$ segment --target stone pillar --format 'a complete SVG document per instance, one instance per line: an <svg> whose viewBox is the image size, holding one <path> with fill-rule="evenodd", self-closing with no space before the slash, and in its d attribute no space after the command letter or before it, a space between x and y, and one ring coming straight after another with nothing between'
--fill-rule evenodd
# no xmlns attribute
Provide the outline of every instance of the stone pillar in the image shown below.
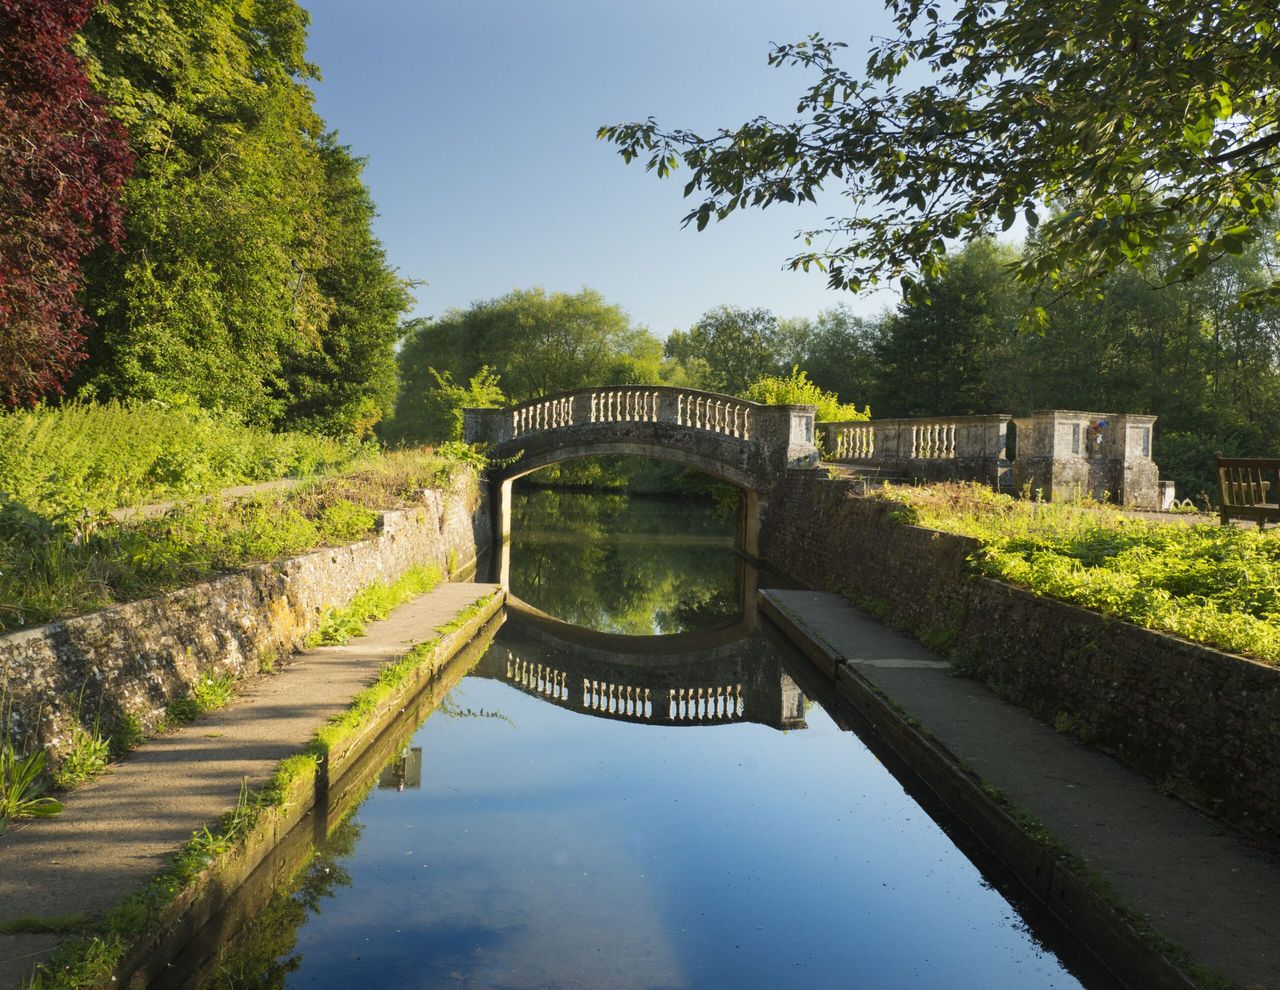
<svg viewBox="0 0 1280 990"><path fill-rule="evenodd" d="M1029 420L1019 420L1018 449L1013 473L1015 485L1030 497L1048 501L1084 497L1110 500L1129 507L1154 509L1158 507L1157 468L1151 457L1154 416L1063 410L1036 411Z"/></svg>
<svg viewBox="0 0 1280 990"><path fill-rule="evenodd" d="M492 494L494 518L493 526L494 542L497 559L497 583L504 589L509 589L510 583L511 529L512 496L514 479L505 479L492 486Z"/></svg>
<svg viewBox="0 0 1280 990"><path fill-rule="evenodd" d="M495 445L503 440L502 424L507 411L502 409L482 408L464 408L463 413L463 440L471 444L484 442Z"/></svg>

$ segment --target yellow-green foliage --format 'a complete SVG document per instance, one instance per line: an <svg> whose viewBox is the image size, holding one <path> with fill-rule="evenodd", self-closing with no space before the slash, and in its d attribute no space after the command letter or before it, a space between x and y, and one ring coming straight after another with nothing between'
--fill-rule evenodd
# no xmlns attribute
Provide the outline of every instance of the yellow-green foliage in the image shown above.
<svg viewBox="0 0 1280 990"><path fill-rule="evenodd" d="M384 665L380 670L376 681L357 695L347 710L332 718L329 724L317 731L311 746L319 752L326 754L363 727L382 702L398 692L403 682L437 649L441 638L461 627L482 611L496 593L490 593L464 609L447 624L437 628L438 637L416 646L401 659Z"/></svg>
<svg viewBox="0 0 1280 990"><path fill-rule="evenodd" d="M0 485L8 499L44 516L62 512L99 514L111 509L212 491L223 487L288 477L304 477L336 469L373 453L371 448L300 433L275 433L243 426L234 417L144 403L115 401L103 403L72 402L57 407L0 413Z"/></svg>
<svg viewBox="0 0 1280 990"><path fill-rule="evenodd" d="M809 379L805 371L793 367L790 377L765 376L752 383L742 394L742 398L769 405L812 405L816 407L816 422L833 422L870 419L870 407L859 410L856 404L841 404L837 393L824 391Z"/></svg>
<svg viewBox="0 0 1280 990"><path fill-rule="evenodd" d="M1149 627L1274 663L1280 663L1280 541L1274 532L1216 526L1163 523L1129 517L1116 508L1092 503L1041 503L1016 500L977 485L940 485L921 488L884 488L880 497L900 503L902 520L975 538L982 544L972 563L982 573Z"/></svg>

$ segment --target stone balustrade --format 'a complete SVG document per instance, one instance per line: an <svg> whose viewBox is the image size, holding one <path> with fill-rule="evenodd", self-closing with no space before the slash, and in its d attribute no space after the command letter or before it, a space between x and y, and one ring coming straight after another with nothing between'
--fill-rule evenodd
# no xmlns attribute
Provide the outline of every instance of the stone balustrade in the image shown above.
<svg viewBox="0 0 1280 990"><path fill-rule="evenodd" d="M818 426L827 461L851 465L885 477L911 481L970 480L1012 490L1027 490L1045 499L1086 496L1144 508L1158 508L1157 468L1151 457L1154 416L1051 410L1016 420L1007 415L913 418L825 423ZM1015 448L1010 458L1010 440Z"/></svg>
<svg viewBox="0 0 1280 990"><path fill-rule="evenodd" d="M568 394L532 400L500 412L498 435L484 437L490 442L503 443L532 435L587 424L667 423L679 427L710 432L742 440L751 440L757 410L770 408L742 399L694 390L667 387L620 386L590 389Z"/></svg>
<svg viewBox="0 0 1280 990"><path fill-rule="evenodd" d="M669 688L670 717L674 722L704 724L716 722L735 721L745 718L745 707L742 684L732 684L710 687L684 688Z"/></svg>
<svg viewBox="0 0 1280 990"><path fill-rule="evenodd" d="M1009 415L889 419L825 423L819 425L822 446L829 461L855 465L887 474L923 480L977 480L999 485L1005 478L1009 467L1006 451Z"/></svg>

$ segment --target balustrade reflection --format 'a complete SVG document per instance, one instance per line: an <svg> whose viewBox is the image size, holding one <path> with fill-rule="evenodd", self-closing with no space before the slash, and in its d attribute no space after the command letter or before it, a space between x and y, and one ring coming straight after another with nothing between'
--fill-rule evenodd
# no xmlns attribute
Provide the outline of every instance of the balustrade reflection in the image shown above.
<svg viewBox="0 0 1280 990"><path fill-rule="evenodd" d="M762 637L754 636L724 647L675 655L646 656L579 647L568 643L554 645L522 638L518 630L505 630L472 675L503 681L524 693L566 709L588 715L635 723L676 726L705 726L752 722L780 729L805 728L805 698Z"/></svg>

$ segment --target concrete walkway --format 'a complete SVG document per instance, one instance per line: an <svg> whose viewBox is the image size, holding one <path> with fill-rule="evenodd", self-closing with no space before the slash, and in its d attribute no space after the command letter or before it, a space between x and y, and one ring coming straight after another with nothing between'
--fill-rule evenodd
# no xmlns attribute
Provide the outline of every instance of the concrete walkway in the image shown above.
<svg viewBox="0 0 1280 990"><path fill-rule="evenodd" d="M380 665L404 656L414 644L434 638L436 629L498 586L469 583L444 584L396 610L387 620L369 624L367 634L343 646L325 647L303 653L277 673L242 682L237 702L184 727L153 739L103 776L66 796L64 813L56 818L21 823L0 839L0 927L19 919L98 915L164 869L169 859L203 823L213 823L236 806L244 779L253 787L264 783L279 761L301 749L329 716L343 710L375 677ZM0 987L16 987L59 940L55 935L0 935Z"/></svg>
<svg viewBox="0 0 1280 990"><path fill-rule="evenodd" d="M1238 987L1280 989L1280 864L1214 820L1161 793L1151 782L1109 757L1082 746L1033 718L1027 711L999 700L979 682L952 675L950 664L907 637L885 627L835 595L807 591L773 590L760 592L766 611L780 610L791 638L801 638L834 659L837 688L847 695L861 678L918 723L962 764L1002 792L1109 883L1125 904L1190 953L1196 962L1230 979Z"/></svg>

